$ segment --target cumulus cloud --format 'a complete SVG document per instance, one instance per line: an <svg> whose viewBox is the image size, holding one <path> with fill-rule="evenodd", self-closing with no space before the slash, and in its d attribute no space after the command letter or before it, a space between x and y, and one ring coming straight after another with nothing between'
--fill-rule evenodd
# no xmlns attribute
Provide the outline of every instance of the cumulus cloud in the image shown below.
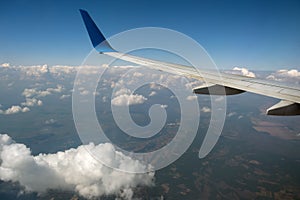
<svg viewBox="0 0 300 200"><path fill-rule="evenodd" d="M27 112L31 110L27 107L40 106L44 105L43 104L43 102L35 97L44 97L48 95L50 95L54 93L59 93L63 91L63 87L61 85L57 85L57 87L55 88L48 88L45 90L37 90L36 88L24 89L24 90L22 94L27 99L19 105L14 105L9 108L5 110L0 110L0 114L6 114L6 115L19 113L20 112Z"/></svg>
<svg viewBox="0 0 300 200"><path fill-rule="evenodd" d="M239 75L240 74L244 76L253 77L253 78L257 76L252 72L245 68L234 67L233 70L234 72L232 73L236 73L236 71Z"/></svg>
<svg viewBox="0 0 300 200"><path fill-rule="evenodd" d="M19 66L18 68L24 75L29 76L39 77L47 73L48 73L49 69L48 71L48 66L46 65L38 65L34 66Z"/></svg>
<svg viewBox="0 0 300 200"><path fill-rule="evenodd" d="M57 85L56 88L48 88L45 90L39 90L36 88L28 88L24 89L23 93L21 94L27 98L34 97L32 96L40 97L44 97L50 95L54 93L61 93L64 89L62 85Z"/></svg>
<svg viewBox="0 0 300 200"><path fill-rule="evenodd" d="M268 76L267 75L267 79L278 81L290 82L293 83L300 84L300 71L299 71L296 69L286 70L288 69L282 69L273 73Z"/></svg>
<svg viewBox="0 0 300 200"><path fill-rule="evenodd" d="M23 106L27 106L32 107L36 105L41 106L43 105L43 102L40 100L33 98L26 98L26 101L20 104Z"/></svg>
<svg viewBox="0 0 300 200"><path fill-rule="evenodd" d="M10 64L8 63L4 63L0 65L3 67L10 67Z"/></svg>
<svg viewBox="0 0 300 200"><path fill-rule="evenodd" d="M149 95L149 96L153 96L157 94L157 92L155 91L151 91Z"/></svg>
<svg viewBox="0 0 300 200"><path fill-rule="evenodd" d="M53 66L49 68L50 73L56 76L60 76L62 75L75 73L77 72L77 68L79 67L72 66L68 66L56 65L57 66Z"/></svg>
<svg viewBox="0 0 300 200"><path fill-rule="evenodd" d="M231 112L227 114L227 117L231 117L236 115L238 113L234 112Z"/></svg>
<svg viewBox="0 0 300 200"><path fill-rule="evenodd" d="M160 107L166 109L168 106L169 105L163 104L161 105L160 106Z"/></svg>
<svg viewBox="0 0 300 200"><path fill-rule="evenodd" d="M45 121L45 124L50 125L50 124L54 124L58 121L52 118L50 119Z"/></svg>
<svg viewBox="0 0 300 200"><path fill-rule="evenodd" d="M190 101L198 99L197 98L197 96L193 95L189 95L191 96L187 96L186 100Z"/></svg>
<svg viewBox="0 0 300 200"><path fill-rule="evenodd" d="M109 143L96 145L92 144L86 145L82 145L75 149L70 149L63 152L58 152L55 154L40 154L36 156L32 155L30 149L23 144L15 143L7 134L0 134L0 179L3 181L17 182L24 187L25 191L34 191L41 194L49 189L72 190L77 192L84 197L89 198L98 197L104 195L115 195L127 199L131 199L133 195L133 188L140 185L151 186L153 182L154 173L138 174L121 172L107 167L93 158L89 152L96 152L108 161L118 163L119 169L124 170L129 168L133 170L139 170L147 168L143 164L124 155L120 152L116 151L113 145Z"/></svg>
<svg viewBox="0 0 300 200"><path fill-rule="evenodd" d="M27 112L31 110L27 107L23 107L23 108L19 106L14 105L9 108L5 110L0 110L0 114L10 115L11 114L15 114L21 112Z"/></svg>
<svg viewBox="0 0 300 200"><path fill-rule="evenodd" d="M202 107L201 110L201 112L207 113L211 112L211 109L210 108L205 106L206 107Z"/></svg>
<svg viewBox="0 0 300 200"><path fill-rule="evenodd" d="M137 104L143 104L147 99L147 98L141 95L135 94L124 94L117 96L112 99L111 103L116 106L126 106Z"/></svg>
<svg viewBox="0 0 300 200"><path fill-rule="evenodd" d="M70 95L67 95L65 94L60 97L61 101L63 99L65 99L70 97Z"/></svg>

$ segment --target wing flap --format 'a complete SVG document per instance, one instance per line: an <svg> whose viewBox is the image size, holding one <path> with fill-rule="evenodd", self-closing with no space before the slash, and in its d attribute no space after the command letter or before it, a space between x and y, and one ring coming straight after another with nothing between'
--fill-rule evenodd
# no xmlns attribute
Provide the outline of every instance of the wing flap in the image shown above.
<svg viewBox="0 0 300 200"><path fill-rule="evenodd" d="M296 115L300 115L300 104L297 103L284 100L281 100L281 101L268 109L267 110L267 114L270 115L278 115L283 116Z"/></svg>

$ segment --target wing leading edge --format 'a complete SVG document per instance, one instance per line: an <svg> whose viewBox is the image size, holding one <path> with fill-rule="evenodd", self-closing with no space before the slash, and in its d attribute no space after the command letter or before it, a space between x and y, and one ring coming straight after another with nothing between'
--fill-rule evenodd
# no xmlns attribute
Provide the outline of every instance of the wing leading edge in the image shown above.
<svg viewBox="0 0 300 200"><path fill-rule="evenodd" d="M92 43L94 47L99 53L111 56L115 58L119 59L158 70L160 70L174 74L196 79L203 81L204 80L209 83L203 87L194 88L193 92L197 94L226 95L233 95L245 92L250 92L262 95L280 99L281 101L268 109L267 110L267 115L280 115L284 116L291 115L300 115L300 88L288 86L282 84L260 79L226 73L214 74L216 73L208 70L197 70L189 66L182 65L158 61L135 56L118 52L112 48L91 18L87 12L81 9L80 12L84 22Z"/></svg>

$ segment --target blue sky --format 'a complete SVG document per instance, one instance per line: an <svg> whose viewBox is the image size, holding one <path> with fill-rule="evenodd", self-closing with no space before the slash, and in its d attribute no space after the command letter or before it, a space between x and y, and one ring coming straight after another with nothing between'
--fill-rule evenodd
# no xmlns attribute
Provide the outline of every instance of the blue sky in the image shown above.
<svg viewBox="0 0 300 200"><path fill-rule="evenodd" d="M284 68L300 68L300 1L254 1L233 1L229 0L207 1L138 1L134 0L128 1L44 1L8 0L0 2L0 63L8 62L14 65L54 64L69 65L79 65L92 48L78 10L82 8L87 10L107 37L129 29L150 26L170 28L181 32L191 37L200 43L208 52L220 68L230 68L237 66L263 70L274 70Z"/></svg>

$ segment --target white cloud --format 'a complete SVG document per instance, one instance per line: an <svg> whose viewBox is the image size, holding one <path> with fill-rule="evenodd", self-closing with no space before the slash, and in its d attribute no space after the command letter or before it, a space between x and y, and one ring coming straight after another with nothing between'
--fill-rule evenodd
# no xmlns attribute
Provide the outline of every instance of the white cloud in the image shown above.
<svg viewBox="0 0 300 200"><path fill-rule="evenodd" d="M124 94L117 96L113 98L111 102L113 105L120 106L125 106L136 104L140 104L144 103L147 99L147 98L141 95L133 94L127 95L129 94Z"/></svg>
<svg viewBox="0 0 300 200"><path fill-rule="evenodd" d="M52 124L56 123L58 121L52 118L50 119L45 121L45 124L49 125Z"/></svg>
<svg viewBox="0 0 300 200"><path fill-rule="evenodd" d="M190 101L198 99L197 98L197 96L195 95L189 95L191 96L187 96L186 100Z"/></svg>
<svg viewBox="0 0 300 200"><path fill-rule="evenodd" d="M0 110L0 114L10 115L11 114L15 114L21 112L27 112L31 110L27 107L23 107L23 108L19 106L14 105L12 106L6 110Z"/></svg>
<svg viewBox="0 0 300 200"><path fill-rule="evenodd" d="M90 92L88 90L84 90L80 92L80 95L88 95Z"/></svg>
<svg viewBox="0 0 300 200"><path fill-rule="evenodd" d="M77 68L73 66L69 66L55 65L57 66L53 66L49 68L50 73L54 75L59 76L66 74L69 74L76 73L77 69Z"/></svg>
<svg viewBox="0 0 300 200"><path fill-rule="evenodd" d="M217 97L213 100L216 102L220 102L224 100L224 97L222 96L218 96L220 97Z"/></svg>
<svg viewBox="0 0 300 200"><path fill-rule="evenodd" d="M48 88L45 90L39 90L36 88L31 88L27 89L29 88L24 89L23 93L21 94L27 98L34 97L32 96L40 97L44 97L50 95L54 93L60 93L64 90L63 86L59 85L57 85L56 88Z"/></svg>
<svg viewBox="0 0 300 200"><path fill-rule="evenodd" d="M299 71L296 69L286 70L288 69L282 69L270 74L272 75L267 76L267 79L278 81L281 81L293 83L300 84L300 71Z"/></svg>
<svg viewBox="0 0 300 200"><path fill-rule="evenodd" d="M157 92L153 91L151 91L149 95L149 96L153 96L157 94Z"/></svg>
<svg viewBox="0 0 300 200"><path fill-rule="evenodd" d="M133 75L135 77L139 77L139 78L144 76L142 73L138 72L134 72Z"/></svg>
<svg viewBox="0 0 300 200"><path fill-rule="evenodd" d="M153 82L152 81L149 85L151 89L156 90L161 90L162 88L162 86Z"/></svg>
<svg viewBox="0 0 300 200"><path fill-rule="evenodd" d="M17 68L15 68L19 70L26 76L30 76L39 77L47 73L48 73L49 69L48 71L48 66L46 65L38 65L34 66L20 66Z"/></svg>
<svg viewBox="0 0 300 200"><path fill-rule="evenodd" d="M120 89L116 91L115 91L114 95L117 96L124 95L125 94L129 94L127 95L131 94L131 90L130 90L126 88L122 88Z"/></svg>
<svg viewBox="0 0 300 200"><path fill-rule="evenodd" d="M253 78L257 76L252 72L245 68L234 67L233 70L244 76L253 77Z"/></svg>
<svg viewBox="0 0 300 200"><path fill-rule="evenodd" d="M26 102L21 103L22 106L27 106L32 107L36 105L41 106L43 105L43 102L40 100L33 98L26 98Z"/></svg>
<svg viewBox="0 0 300 200"><path fill-rule="evenodd" d="M67 95L65 94L60 97L61 101L63 99L65 99L70 97L70 95Z"/></svg>
<svg viewBox="0 0 300 200"><path fill-rule="evenodd" d="M164 104L160 105L160 107L165 109L169 106L167 105Z"/></svg>
<svg viewBox="0 0 300 200"><path fill-rule="evenodd" d="M22 95L26 97L26 101L21 103L19 107L19 105L14 105L9 108L5 110L0 110L0 114L15 114L21 112L27 112L31 110L27 107L40 106L44 105L43 104L43 102L35 97L44 97L48 95L50 95L54 93L59 93L63 91L64 89L61 85L57 85L57 87L55 88L48 88L45 90L37 90L36 88L24 89Z"/></svg>
<svg viewBox="0 0 300 200"><path fill-rule="evenodd" d="M231 117L237 114L236 112L231 112L226 115L229 117Z"/></svg>
<svg viewBox="0 0 300 200"><path fill-rule="evenodd" d="M211 109L210 108L205 106L206 107L204 107L200 110L205 113L207 113L211 112Z"/></svg>
<svg viewBox="0 0 300 200"><path fill-rule="evenodd" d="M140 171L146 168L146 166L137 161L130 158L115 150L114 146L109 143L96 145L92 144L86 145L82 145L75 149L70 149L63 152L58 152L55 154L40 154L36 156L32 155L30 149L23 144L15 143L7 134L0 134L0 179L3 181L19 182L28 192L33 191L37 192L41 194L49 189L72 190L77 192L84 197L89 198L93 198L105 195L116 195L123 198L131 199L133 195L133 188L139 185L152 186L153 182L154 173L137 174L133 173L126 173L109 168L93 158L89 152L96 152L108 161L114 162L122 170L130 169Z"/></svg>
<svg viewBox="0 0 300 200"><path fill-rule="evenodd" d="M8 63L4 63L0 65L3 67L10 67L10 64Z"/></svg>

